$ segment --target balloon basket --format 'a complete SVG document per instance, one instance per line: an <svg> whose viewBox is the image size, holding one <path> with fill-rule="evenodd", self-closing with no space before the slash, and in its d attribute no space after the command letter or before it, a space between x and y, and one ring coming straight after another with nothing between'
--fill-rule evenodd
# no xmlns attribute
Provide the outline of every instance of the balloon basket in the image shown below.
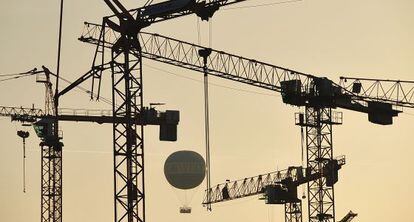
<svg viewBox="0 0 414 222"><path fill-rule="evenodd" d="M190 214L191 212L191 207L180 207L179 211L180 211L181 214Z"/></svg>

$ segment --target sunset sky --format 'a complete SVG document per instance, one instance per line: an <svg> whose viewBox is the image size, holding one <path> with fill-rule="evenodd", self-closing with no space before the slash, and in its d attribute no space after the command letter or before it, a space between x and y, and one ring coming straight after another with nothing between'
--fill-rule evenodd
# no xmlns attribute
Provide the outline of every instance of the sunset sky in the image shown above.
<svg viewBox="0 0 414 222"><path fill-rule="evenodd" d="M414 80L414 2L409 0L306 0L263 6L259 5L279 2L275 0L249 0L218 10L212 21L212 48L288 68L329 78L339 83L339 76L364 77L386 79ZM201 206L205 184L186 194L173 188L166 180L163 173L164 162L171 153L180 150L192 150L204 155L204 119L202 74L144 59L143 63L144 73L145 104L156 102L167 103L159 109L180 110L178 142L162 142L158 140L158 127L148 126L145 131L146 209L146 222L171 221L196 222L284 222L283 206L268 206L256 196L215 205L211 213ZM367 222L412 221L414 191L413 156L414 109L405 109L389 127L370 124L366 114L343 110L345 124L333 127L334 156L346 155L346 165L341 169L339 181L335 187L336 213L338 221L350 210L359 214L355 221ZM283 104L280 94L211 76L210 96L211 170L212 184L222 183L227 179L239 179L257 175L301 164L300 128L294 125L294 114L302 109ZM87 123L62 122L60 126L64 133L63 218L64 222L77 221L113 222L113 177L112 126ZM0 74L23 72L44 65L55 71L56 67L59 1L31 0L9 1L1 0L0 5ZM33 130L3 117L0 122L0 221L11 222L40 221L40 154L39 141ZM89 70L93 59L94 47L78 41L85 21L100 23L103 16L112 14L102 0L73 0L65 2L61 73L65 79L74 80ZM44 107L44 87L34 76L0 83L0 106ZM198 43L197 17L192 15L151 26L144 30ZM88 95L75 89L61 99L61 108L98 109L112 109L107 103L90 101ZM23 128L31 133L27 141L27 193L22 193L22 141L15 133ZM193 211L190 215L179 214L180 200L185 195L193 196L191 204ZM110 72L103 77L102 96L111 99ZM202 44L208 45L208 23L202 22L200 29ZM143 5L142 1L124 0L127 9ZM90 80L81 85L89 90ZM307 221L306 210L303 221Z"/></svg>

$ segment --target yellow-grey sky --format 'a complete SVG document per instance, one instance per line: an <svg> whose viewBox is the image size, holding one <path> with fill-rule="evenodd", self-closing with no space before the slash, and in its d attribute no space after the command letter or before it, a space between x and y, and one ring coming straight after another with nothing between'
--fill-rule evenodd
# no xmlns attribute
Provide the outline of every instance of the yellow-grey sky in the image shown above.
<svg viewBox="0 0 414 222"><path fill-rule="evenodd" d="M409 0L304 0L299 2L263 7L217 11L213 20L213 48L320 76L326 76L337 82L341 75L380 78L414 80L414 2ZM414 154L412 142L414 110L405 109L408 114L400 114L392 126L378 126L369 123L365 114L344 111L344 125L334 128L334 155L346 155L347 163L340 172L340 181L335 188L337 220L351 210L359 213L357 221L412 221L410 211L413 207L414 186L412 158ZM283 104L278 94L211 77L211 121L212 183L252 176L300 164L300 129L294 125L294 115L299 109ZM179 215L178 210L180 203L177 198L178 193L164 180L163 165L165 160L174 150L191 149L204 154L202 74L146 60L144 61L145 102L166 102L165 109L179 109L181 113L178 141L174 143L159 142L157 127L146 127L146 191L147 221L179 221L222 222L231 220L243 222L254 221L284 221L282 206L268 206L255 197L214 206L209 214L201 205L204 185L196 191L192 203L193 211L192 215ZM113 221L112 133L111 126L83 123L61 123L64 134L64 221ZM0 74L20 72L45 65L55 71L59 1L4 1L0 2ZM6 118L0 118L0 221L38 221L40 217L40 162L39 141L32 130L27 143L27 194L22 193L21 164L22 144L15 131L22 127ZM103 15L111 14L102 0L73 0L65 2L62 65L62 77L73 80L86 72L91 65L94 48L77 40L82 30L83 21L100 22ZM30 106L33 102L38 108L43 108L44 88L34 77L0 83L0 106ZM150 31L197 43L197 21L195 15L182 18L149 27L146 31ZM89 102L89 96L75 90L61 100L62 107L111 109L106 103ZM110 98L109 75L105 75L102 96ZM202 24L202 43L208 43L208 25ZM275 2L271 0L251 0L241 5L252 5ZM157 70L153 67L195 79L191 80ZM136 5L139 1L123 1L129 7ZM89 82L82 86L89 88Z"/></svg>

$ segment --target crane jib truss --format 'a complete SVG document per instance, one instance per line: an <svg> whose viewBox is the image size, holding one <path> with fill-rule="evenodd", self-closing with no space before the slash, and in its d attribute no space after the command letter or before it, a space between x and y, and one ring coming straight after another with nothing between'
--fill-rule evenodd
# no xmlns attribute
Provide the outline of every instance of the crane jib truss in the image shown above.
<svg viewBox="0 0 414 222"><path fill-rule="evenodd" d="M207 68L209 75L213 75L219 77L251 85L257 87L278 92L281 92L281 82L293 80L299 80L301 83L301 92L309 92L311 83L315 79L321 78L316 75L305 73L256 60L212 49L211 55L208 57ZM207 48L202 46L157 34L145 32L140 32L138 38L141 45L142 53L143 58L149 59L203 73L203 58L199 56L198 51ZM402 87L405 94L392 89L396 85L384 85L384 81L375 81L374 84L378 84L382 83L384 88L368 95L356 92L352 89L353 85L345 82L346 77L342 77L339 84L332 82L332 84L341 90L341 94L349 96L352 102L359 103L366 108L366 102L375 101L385 101L399 107L414 108L414 83L407 81L389 80L392 82L397 83ZM104 47L110 49L119 37L118 33L110 29L103 29L101 25L85 22L83 32L79 40L83 42ZM338 102L336 106L347 109L368 113L368 110L355 106L351 106ZM374 86L368 84L367 89L372 89ZM105 35L101 35L104 31Z"/></svg>
<svg viewBox="0 0 414 222"><path fill-rule="evenodd" d="M268 204L284 204L285 208L285 218L286 222L298 222L302 221L302 206L301 202L297 197L297 189L299 185L307 183L312 183L319 180L328 181L328 185L330 185L336 181L339 169L345 164L345 156L335 157L334 161L326 161L327 163L322 167L323 171L316 171L312 166L304 168L302 167L292 166L285 170L277 171L269 173L234 181L228 181L225 183L219 184L206 191L203 204L209 204L218 203L261 194L269 196L264 198ZM287 190L288 195L286 194L280 193L278 197L267 195L269 190L276 189L278 184L284 185Z"/></svg>
<svg viewBox="0 0 414 222"><path fill-rule="evenodd" d="M319 172L312 172L302 167L292 166L284 170L280 170L256 176L233 181L228 181L224 183L218 184L210 188L210 192L206 192L203 203L205 204L209 203L213 204L232 200L256 195L263 194L267 186L274 185L280 183L289 179L297 185L300 185L319 178L325 176ZM343 166L346 162L345 160L345 156L339 156L335 158L339 166ZM226 194L224 194L223 189L227 190Z"/></svg>

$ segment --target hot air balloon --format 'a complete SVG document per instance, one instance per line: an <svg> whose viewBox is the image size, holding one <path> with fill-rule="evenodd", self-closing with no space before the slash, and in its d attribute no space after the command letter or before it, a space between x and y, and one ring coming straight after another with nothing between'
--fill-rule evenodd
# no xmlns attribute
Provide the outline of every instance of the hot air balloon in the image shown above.
<svg viewBox="0 0 414 222"><path fill-rule="evenodd" d="M184 198L181 199L183 205L180 209L180 213L191 213L191 207L189 207L189 203L191 202L191 198L186 197L191 194L195 191L193 189L200 185L204 179L205 175L205 162L202 156L196 152L192 151L184 150L186 151L178 151L173 153L169 156L165 162L164 167L164 174L167 180L171 186L178 189L183 191L184 195ZM183 196L181 193L180 196Z"/></svg>

